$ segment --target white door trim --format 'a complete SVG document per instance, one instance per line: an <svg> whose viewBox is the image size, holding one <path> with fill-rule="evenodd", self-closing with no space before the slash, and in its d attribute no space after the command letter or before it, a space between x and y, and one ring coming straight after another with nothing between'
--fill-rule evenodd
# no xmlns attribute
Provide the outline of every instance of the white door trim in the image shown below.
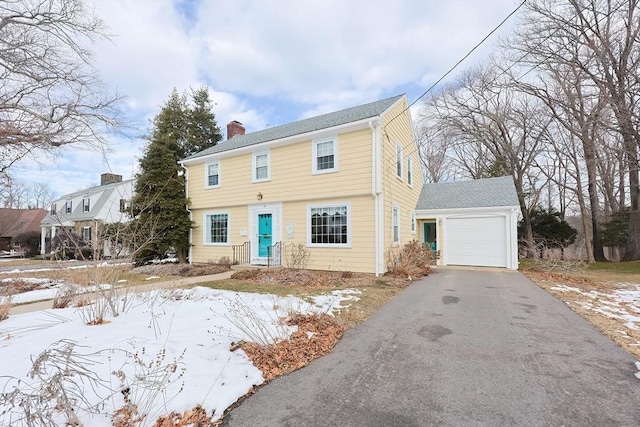
<svg viewBox="0 0 640 427"><path fill-rule="evenodd" d="M272 214L272 244L282 241L282 203L269 203L267 204L259 204L249 205L248 209L250 252L250 263L258 265L267 265L267 258L258 256L259 243L258 240L258 214Z"/></svg>

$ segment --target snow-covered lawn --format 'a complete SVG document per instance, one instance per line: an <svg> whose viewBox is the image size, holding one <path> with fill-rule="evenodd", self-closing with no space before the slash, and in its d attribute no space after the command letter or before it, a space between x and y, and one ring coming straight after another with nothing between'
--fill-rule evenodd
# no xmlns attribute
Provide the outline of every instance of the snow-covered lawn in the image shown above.
<svg viewBox="0 0 640 427"><path fill-rule="evenodd" d="M65 425L66 418L60 398L64 397L76 405L75 412L85 426L112 426L112 413L125 406L126 400L137 406L139 412L146 415L141 425L153 425L158 417L174 411L181 413L199 405L216 418L221 417L225 409L263 380L261 372L251 363L242 350L230 351L231 344L240 340L272 342L285 338L294 331L293 327L284 325L281 320L293 312L308 313L330 313L344 306L344 302L359 299L357 290L334 291L331 295L317 296L306 301L300 298L226 291L197 287L192 289L157 290L142 294L130 294L116 300L118 316L106 315L104 323L91 326L86 324L96 306L41 311L13 316L0 323L0 393L17 399L12 406L6 399L0 406L0 425L24 426L25 401L29 403L34 413L51 414L59 425ZM40 368L29 376L33 367ZM36 396L46 398L38 402Z"/></svg>

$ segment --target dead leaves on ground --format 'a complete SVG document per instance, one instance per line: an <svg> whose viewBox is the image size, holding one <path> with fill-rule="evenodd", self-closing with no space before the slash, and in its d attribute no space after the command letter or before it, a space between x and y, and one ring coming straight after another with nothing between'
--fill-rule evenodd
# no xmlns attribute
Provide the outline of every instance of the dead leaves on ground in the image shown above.
<svg viewBox="0 0 640 427"><path fill-rule="evenodd" d="M242 342L238 347L242 348L254 365L260 369L266 382L299 369L307 365L312 361L330 352L344 334L346 327L334 318L326 314L317 315L313 314L296 314L287 320L287 325L297 325L297 331L288 339L269 346L263 346L253 343Z"/></svg>

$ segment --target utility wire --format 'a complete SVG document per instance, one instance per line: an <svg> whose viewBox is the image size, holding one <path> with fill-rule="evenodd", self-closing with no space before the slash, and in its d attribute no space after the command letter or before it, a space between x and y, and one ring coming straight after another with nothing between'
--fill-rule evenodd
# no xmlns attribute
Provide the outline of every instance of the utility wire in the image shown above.
<svg viewBox="0 0 640 427"><path fill-rule="evenodd" d="M508 15L478 43L462 58L455 64L442 76L408 106L385 124L385 127L395 120L430 92L463 62L479 47L490 37L524 5L528 0L524 0Z"/></svg>

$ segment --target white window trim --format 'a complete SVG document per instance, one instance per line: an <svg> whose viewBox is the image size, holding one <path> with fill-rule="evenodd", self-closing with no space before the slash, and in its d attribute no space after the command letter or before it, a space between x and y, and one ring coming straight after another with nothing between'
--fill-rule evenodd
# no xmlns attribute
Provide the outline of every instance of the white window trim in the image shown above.
<svg viewBox="0 0 640 427"><path fill-rule="evenodd" d="M392 229L391 227L392 237L392 242L394 247L396 247L400 245L401 238L400 235L400 223L401 225L400 216L400 207L396 205L392 205L392 216L391 221ZM395 235L394 230L396 226L394 222L394 213L397 212L396 219L397 217L398 238L396 242L395 238Z"/></svg>
<svg viewBox="0 0 640 427"><path fill-rule="evenodd" d="M411 232L412 234L416 234L417 226L416 214L414 210L411 215Z"/></svg>
<svg viewBox="0 0 640 427"><path fill-rule="evenodd" d="M407 183L409 187L413 187L413 163L411 155L407 155Z"/></svg>
<svg viewBox="0 0 640 427"><path fill-rule="evenodd" d="M402 160L403 154L403 148L401 144L397 142L396 147L396 177L402 181L403 177L402 178L403 170L403 164ZM398 172L398 164L400 168Z"/></svg>
<svg viewBox="0 0 640 427"><path fill-rule="evenodd" d="M335 137L325 138L312 141L312 151L311 155L312 159L312 174L322 174L338 172L338 140L337 136ZM330 169L317 170L317 148L318 144L332 141L333 145L334 167Z"/></svg>
<svg viewBox="0 0 640 427"><path fill-rule="evenodd" d="M206 163L205 162L204 176L205 182L204 184L205 188L219 188L221 184L221 162L219 161L214 161ZM217 164L218 168L218 184L216 185L209 185L209 167Z"/></svg>
<svg viewBox="0 0 640 427"><path fill-rule="evenodd" d="M90 197L87 197L82 199L82 211L83 213L90 212Z"/></svg>
<svg viewBox="0 0 640 427"><path fill-rule="evenodd" d="M261 152L257 152L252 154L252 181L253 183L269 181L271 180L271 164L270 151L263 151ZM267 154L267 177L265 178L257 179L256 174L256 157Z"/></svg>
<svg viewBox="0 0 640 427"><path fill-rule="evenodd" d="M307 204L307 219L306 223L307 243L307 247L320 248L352 248L351 217L351 206L350 202L339 202L335 203L331 203L311 204ZM316 208L344 207L347 206L347 243L343 244L329 243L325 244L321 243L311 243L311 232L312 228L311 219L311 209Z"/></svg>
<svg viewBox="0 0 640 427"><path fill-rule="evenodd" d="M68 214L66 215L72 214L72 202L73 201L69 200L65 202L65 214Z"/></svg>
<svg viewBox="0 0 640 427"><path fill-rule="evenodd" d="M203 213L203 246L231 246L231 216L229 211L208 211ZM227 242L209 242L208 238L210 234L210 223L207 217L212 215L227 215Z"/></svg>
<svg viewBox="0 0 640 427"><path fill-rule="evenodd" d="M92 241L92 237L91 228L90 226L83 226L82 230L82 235L83 239L86 239L90 242ZM86 230L89 230L89 233L88 240L86 235Z"/></svg>

